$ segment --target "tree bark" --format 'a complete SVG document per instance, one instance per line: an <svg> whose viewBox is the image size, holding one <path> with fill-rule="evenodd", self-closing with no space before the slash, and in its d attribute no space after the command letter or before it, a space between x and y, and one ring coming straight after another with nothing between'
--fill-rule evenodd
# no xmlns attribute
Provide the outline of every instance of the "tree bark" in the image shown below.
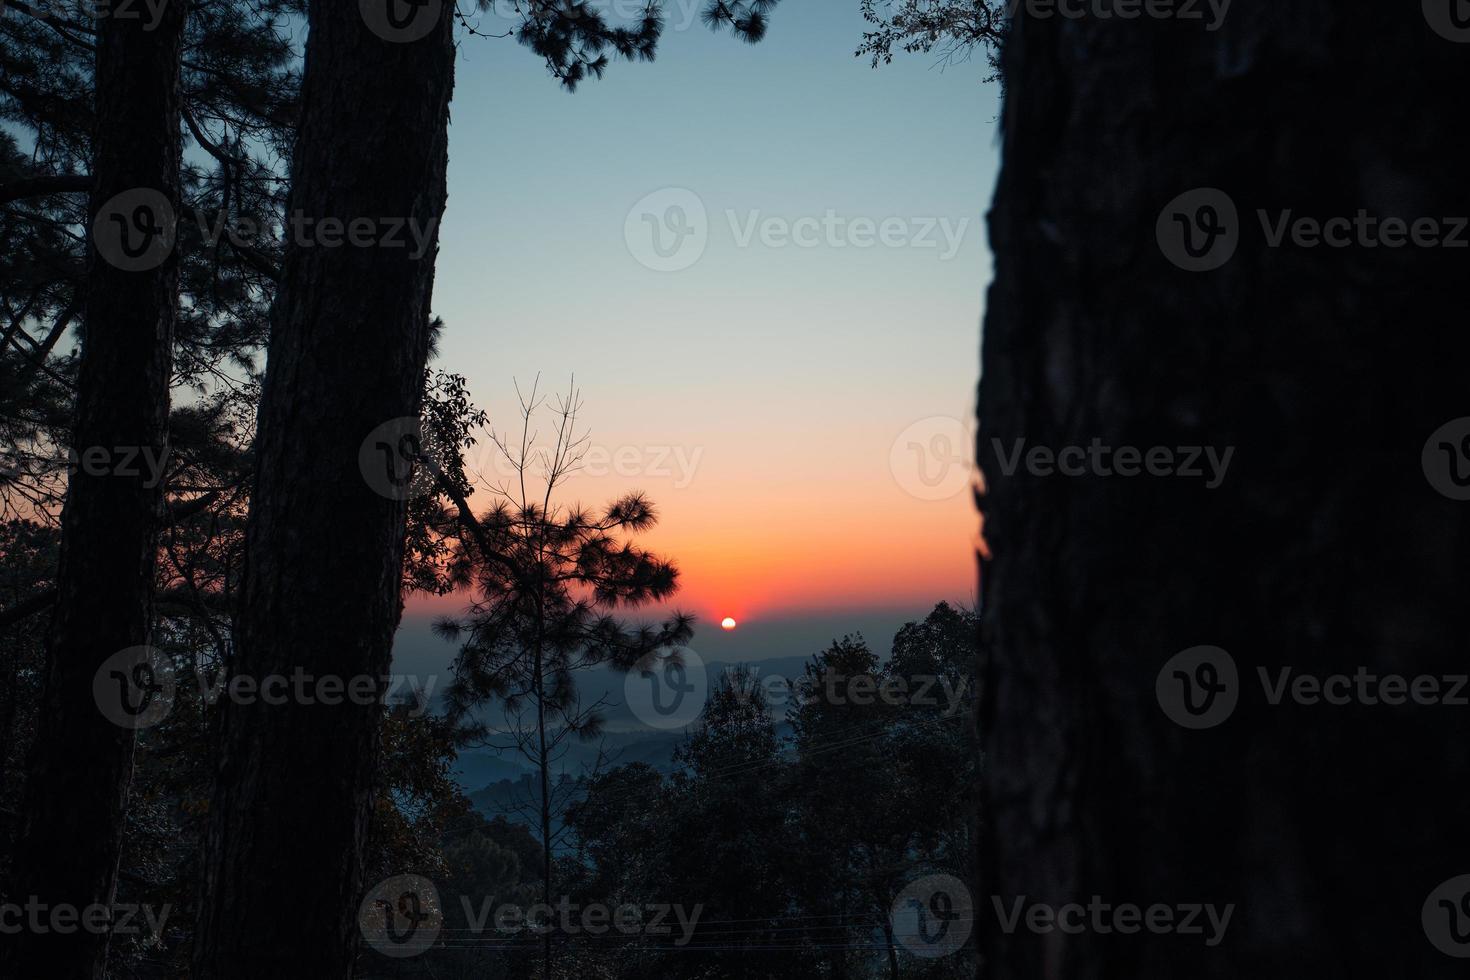
<svg viewBox="0 0 1470 980"><path fill-rule="evenodd" d="M166 459L171 349L177 294L177 263L171 253L152 268L130 271L108 261L92 236L85 285L85 321L72 447L84 462L88 448L103 450L119 465L83 465L70 477L64 509L54 611L48 636L47 671L7 900L23 904L33 898L48 909L112 904L126 801L132 770L134 731L109 722L94 698L93 677L110 656L148 642L161 488L144 467L122 464L121 456L145 448L156 459ZM168 3L151 30L139 19L100 18L96 26L94 163L88 219L93 222L117 195L146 188L178 206L180 154L180 68L187 3ZM16 977L101 978L105 967L109 936L92 930L61 933L49 929L13 934L0 972Z"/></svg>
<svg viewBox="0 0 1470 980"><path fill-rule="evenodd" d="M247 534L247 561L232 674L256 679L302 671L316 678L386 678L401 605L399 591L406 504L376 493L359 470L359 447L374 428L393 419L418 416L427 348L438 222L445 207L448 110L453 74L452 4L444 3L434 30L415 42L390 43L368 29L356 3L316 0L310 5L302 116L293 161L289 210L311 220L372 218L379 234L392 219L409 219L432 233L422 256L411 247L326 245L288 230L256 440L257 470ZM303 703L293 697L282 705L226 700L222 714L221 757L207 838L194 974L197 978L349 977L360 937L355 913L363 891L363 851L379 756L379 705Z"/></svg>
<svg viewBox="0 0 1470 980"><path fill-rule="evenodd" d="M1430 31L1418 5L1236 2L1218 32L1180 21L1018 18L1008 51L1003 166L990 226L997 264L985 325L978 453L985 474L981 734L984 761L977 931L985 978L1452 977L1464 968L1427 941L1420 910L1436 884L1470 871L1465 708L1268 703L1257 669L1305 674L1462 675L1470 614L1470 505L1437 493L1421 468L1421 448L1440 425L1467 414L1464 249L1270 246L1256 210L1317 218L1466 216L1470 151L1459 105L1470 78L1470 49ZM995 904L1089 902L1094 894L1111 903L1235 903L1223 941L1209 947L1200 936L1002 929ZM1236 447L1225 481L1212 491L1190 477L1063 476L1003 471L1014 444L1088 447L1095 436L1110 447ZM1171 655L1203 643L1228 650L1239 670L1238 707L1218 726L1191 731L1172 722L1155 698L1156 678ZM1238 209L1239 249L1214 271L1184 271L1161 254L1155 223L1173 197L1200 186L1225 191Z"/></svg>

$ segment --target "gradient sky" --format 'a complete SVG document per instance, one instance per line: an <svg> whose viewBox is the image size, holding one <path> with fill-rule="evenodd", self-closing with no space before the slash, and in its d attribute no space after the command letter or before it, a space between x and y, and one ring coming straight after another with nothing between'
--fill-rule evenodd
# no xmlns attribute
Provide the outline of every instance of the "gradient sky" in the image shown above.
<svg viewBox="0 0 1470 980"><path fill-rule="evenodd" d="M644 489L659 507L662 524L646 541L679 561L684 585L677 604L705 621L694 646L719 644L718 658L786 655L830 624L881 630L921 615L939 599L974 601L974 516L960 459L978 373L979 325L990 263L983 218L995 180L998 95L981 62L938 70L928 56L907 56L877 71L853 54L864 28L856 0L781 4L765 42L753 47L710 32L687 14L689 0L670 0L669 24L655 64L613 63L605 77L567 95L531 53L508 40L464 39L452 113L449 205L442 232L434 305L448 325L438 365L468 376L473 396L499 428L515 424L514 378L563 388L574 371L604 475L582 474L567 495L592 504L629 489ZM890 239L911 238L940 220L963 235L954 253L939 225L924 236L938 247L852 243L861 225L813 247L738 241L751 221L901 219ZM659 191L652 214L692 193L707 213L707 246L697 262L677 272L646 268L651 231L634 205ZM431 656L424 619L459 603L418 599L410 603L399 652ZM727 614L752 627L724 638L712 627ZM505 30L491 13L480 29ZM870 636L883 651L890 636Z"/></svg>

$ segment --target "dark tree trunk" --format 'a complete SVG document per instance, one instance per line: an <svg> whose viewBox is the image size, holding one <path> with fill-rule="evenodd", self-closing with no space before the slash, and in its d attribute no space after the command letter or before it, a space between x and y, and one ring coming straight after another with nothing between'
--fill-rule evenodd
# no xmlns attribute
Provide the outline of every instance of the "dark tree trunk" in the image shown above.
<svg viewBox="0 0 1470 980"><path fill-rule="evenodd" d="M442 11L436 27L416 42L389 43L368 29L357 3L321 0L311 4L301 120L292 168L291 210L313 220L373 218L379 233L394 219L410 219L434 233L421 257L410 247L365 247L288 241L276 304L256 445L257 470L247 536L247 563L232 674L258 679L301 671L314 677L386 678L399 614L405 504L375 491L359 469L359 448L373 429L394 419L418 416L428 346L430 302L439 218L445 208L448 110L453 75L452 4L429 5ZM379 705L303 703L224 703L221 759L207 840L195 976L347 978L358 945L357 906L362 895L365 834L374 797L380 722Z"/></svg>
<svg viewBox="0 0 1470 980"><path fill-rule="evenodd" d="M890 980L899 980L901 973L893 924L888 907L884 907L878 913L881 917L885 949Z"/></svg>
<svg viewBox="0 0 1470 980"><path fill-rule="evenodd" d="M78 377L73 447L85 464L70 477L63 513L55 606L49 633L47 674L29 770L8 900L22 905L33 897L45 907L110 905L114 894L125 805L132 769L134 731L109 721L94 698L93 678L108 658L148 642L161 485L133 454L143 448L158 460L166 454L171 354L177 287L176 263L171 253L150 250L134 272L113 263L118 255L92 238L85 289L85 335ZM152 30L142 20L106 17L97 20L93 175L88 217L106 230L110 210L126 221L133 219L132 201L124 214L109 206L121 194L143 191L176 207L179 199L179 73L187 3L168 3ZM109 942L96 931L35 933L27 930L10 937L3 975L16 977L101 978ZM156 206L146 214L149 226L168 231L169 216Z"/></svg>
<svg viewBox="0 0 1470 980"><path fill-rule="evenodd" d="M1020 20L1008 54L1003 169L990 226L997 259L984 336L978 454L990 488L981 501L991 559L982 567L981 731L984 765L977 925L986 978L1451 977L1465 968L1427 940L1420 910L1437 884L1470 871L1466 708L1268 704L1256 668L1304 673L1464 674L1470 622L1470 504L1437 493L1421 468L1421 449L1437 427L1469 413L1464 249L1268 246L1256 209L1313 217L1469 215L1470 132L1462 124L1470 50L1428 28L1419 6L1237 1L1217 33L1180 21ZM1005 475L996 445L1088 446L1095 436L1108 446L1236 446L1224 483L1211 491L1192 478ZM1217 947L1197 936L1004 931L993 904L1088 902L1095 894L1112 903L1235 903L1233 919ZM1171 655L1203 643L1228 650L1239 669L1238 707L1218 726L1191 731L1172 722L1156 701L1155 680ZM1175 196L1199 186L1223 189L1238 207L1239 250L1214 271L1182 271L1157 246L1155 220Z"/></svg>
<svg viewBox="0 0 1470 980"><path fill-rule="evenodd" d="M535 655L533 683L537 708L537 759L540 788L539 818L542 846L542 902L549 906L553 903L552 892L553 846L551 826L552 810L550 772L550 759L547 743L547 721L545 711L545 698L541 639L538 635ZM552 959L552 931L547 928L542 937L542 980L550 980Z"/></svg>

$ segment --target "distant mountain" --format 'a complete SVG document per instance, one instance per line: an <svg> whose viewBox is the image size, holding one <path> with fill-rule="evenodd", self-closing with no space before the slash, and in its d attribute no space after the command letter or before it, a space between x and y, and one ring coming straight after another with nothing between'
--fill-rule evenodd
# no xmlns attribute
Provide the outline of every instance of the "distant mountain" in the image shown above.
<svg viewBox="0 0 1470 980"><path fill-rule="evenodd" d="M539 798L539 788L532 774L527 773L516 780L501 780L468 794L468 798L473 808L488 818L503 817L509 822L523 825L539 834L539 818L534 804ZM557 790L557 798L568 802L579 801L584 797L583 782L577 781L576 788L569 793L564 789ZM564 825L561 812L553 816L553 833L560 831ZM564 777L564 783L572 777Z"/></svg>
<svg viewBox="0 0 1470 980"><path fill-rule="evenodd" d="M474 808L488 817L502 815L513 822L531 822L514 809L514 805L535 799L537 790L531 774L526 773L514 780L500 780L485 786L468 794L469 801Z"/></svg>
<svg viewBox="0 0 1470 980"><path fill-rule="evenodd" d="M584 705L603 699L604 735L589 743L572 742L553 772L554 777L584 778L596 764L600 750L605 757L603 769L640 762L664 772L672 771L674 750L686 737L685 731L660 731L649 728L629 710L624 700L625 675L605 667L578 673L578 682ZM475 801L479 798L501 804L508 788L533 773L529 762L512 754L499 754L483 748L461 752L452 771L457 784ZM808 658L786 656L749 665L757 682L777 694L772 703L778 734L786 735L784 692L788 683L801 675ZM714 662L705 666L711 688L737 664ZM504 716L491 711L491 725L504 724Z"/></svg>
<svg viewBox="0 0 1470 980"><path fill-rule="evenodd" d="M514 780L530 772L530 768L514 760L483 750L460 752L451 771L453 777L462 790L466 791L504 780Z"/></svg>
<svg viewBox="0 0 1470 980"><path fill-rule="evenodd" d="M653 733L650 729L627 708L625 689L629 682L628 675L608 668L598 668L577 673L578 688L585 706L603 699L601 710L605 721L604 730L608 732ZM789 682L801 676L805 665L810 659L806 657L782 657L748 664L759 681L777 676ZM737 666L736 662L716 662L705 664L706 676L711 687L718 683L720 678ZM785 704L773 705L778 722L785 717ZM641 683L635 677L632 683Z"/></svg>

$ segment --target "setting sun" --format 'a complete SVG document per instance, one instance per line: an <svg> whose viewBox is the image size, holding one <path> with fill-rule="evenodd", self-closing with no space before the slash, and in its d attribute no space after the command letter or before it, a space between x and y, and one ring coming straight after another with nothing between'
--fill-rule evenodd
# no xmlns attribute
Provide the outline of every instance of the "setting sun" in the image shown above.
<svg viewBox="0 0 1470 980"><path fill-rule="evenodd" d="M736 619L727 616L722 620L721 625L724 630L729 631L735 629L737 625Z"/></svg>

